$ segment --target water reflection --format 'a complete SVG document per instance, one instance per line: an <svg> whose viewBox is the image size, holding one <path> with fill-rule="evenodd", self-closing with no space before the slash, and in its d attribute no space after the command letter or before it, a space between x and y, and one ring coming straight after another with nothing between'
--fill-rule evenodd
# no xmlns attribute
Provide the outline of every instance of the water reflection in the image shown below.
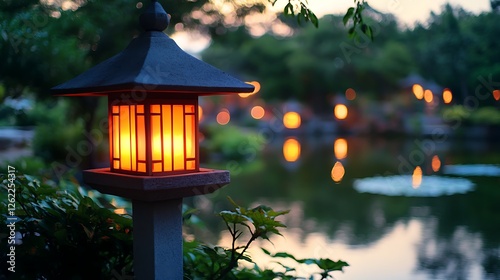
<svg viewBox="0 0 500 280"><path fill-rule="evenodd" d="M414 171L412 177L412 187L415 189L419 188L422 182L422 168L421 170L420 166L417 166Z"/></svg>
<svg viewBox="0 0 500 280"><path fill-rule="evenodd" d="M341 181L345 174L345 169L343 165L340 161L337 161L333 167L331 171L331 177L334 182L337 183L341 182Z"/></svg>
<svg viewBox="0 0 500 280"><path fill-rule="evenodd" d="M334 152L336 159L340 160L346 158L347 156L348 149L348 145L346 139L342 138L339 138L335 140L334 145Z"/></svg>
<svg viewBox="0 0 500 280"><path fill-rule="evenodd" d="M293 138L290 137L285 140L283 144L283 153L284 157L287 162L294 162L298 160L300 156L301 150L301 146L297 139Z"/></svg>
<svg viewBox="0 0 500 280"><path fill-rule="evenodd" d="M431 165L434 172L438 172L440 170L441 166L441 161L437 155L434 155L432 159Z"/></svg>
<svg viewBox="0 0 500 280"><path fill-rule="evenodd" d="M391 196L357 192L353 185L361 178L380 178L380 186L388 185L388 178L396 179L397 185L404 181L409 190L425 192L427 183L437 179L436 184L443 185L443 176L423 176L420 188L416 190L412 188L412 175L415 165L406 171L406 175L399 175L402 159L407 159L416 152L414 141L378 139L345 138L349 148L348 160L342 160L342 166L348 171L335 188L331 177L332 163L332 144L336 139L291 138L301 145L300 163L292 173L287 170L287 162L283 161L284 149L281 140L271 144L257 158L259 169L242 167L241 172L232 175L232 183L210 197L210 204L203 204L202 218L207 222L208 229L196 234L215 243L224 241L225 227L213 213L231 207L226 199L228 195L243 205L266 204L278 210L293 209L283 222L289 226L281 232L285 236L270 239L275 244L261 243L272 251L289 251L300 257L327 257L346 260L351 265L344 272L333 275L338 279L500 279L500 273L500 210L497 205L500 200L500 176L448 177L444 184L447 188L452 189L461 184L461 180L475 184L474 190L461 194L433 197L421 197ZM466 143L449 142L433 146L433 152L425 161L430 163L431 156L439 153L439 158L450 165L467 164L484 164L497 166L500 155L500 147L495 143L484 143L481 150L469 150ZM267 267L266 259L255 252L254 259Z"/></svg>

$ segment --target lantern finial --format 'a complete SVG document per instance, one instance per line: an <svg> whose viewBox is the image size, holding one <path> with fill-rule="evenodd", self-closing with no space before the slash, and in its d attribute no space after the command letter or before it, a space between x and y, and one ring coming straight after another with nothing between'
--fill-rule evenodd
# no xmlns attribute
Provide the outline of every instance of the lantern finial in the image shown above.
<svg viewBox="0 0 500 280"><path fill-rule="evenodd" d="M140 19L140 23L142 27L145 31L159 31L161 32L166 29L169 23L169 19L168 15L163 8L157 1L153 0L151 4L147 7L143 14L141 14Z"/></svg>

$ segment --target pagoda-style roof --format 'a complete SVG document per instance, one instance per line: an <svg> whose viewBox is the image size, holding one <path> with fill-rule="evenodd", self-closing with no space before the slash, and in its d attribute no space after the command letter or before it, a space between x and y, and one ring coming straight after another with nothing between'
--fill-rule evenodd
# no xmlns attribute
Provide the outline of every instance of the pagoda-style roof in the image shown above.
<svg viewBox="0 0 500 280"><path fill-rule="evenodd" d="M123 51L93 67L76 77L51 89L56 94L72 96L85 95L105 95L115 92L129 91L133 90L163 93L180 93L202 95L237 93L248 93L254 90L253 86L243 82L220 70L186 53L168 36L162 32L168 25L168 19L167 15L159 3L153 2L141 17L141 23L146 32L134 39Z"/></svg>

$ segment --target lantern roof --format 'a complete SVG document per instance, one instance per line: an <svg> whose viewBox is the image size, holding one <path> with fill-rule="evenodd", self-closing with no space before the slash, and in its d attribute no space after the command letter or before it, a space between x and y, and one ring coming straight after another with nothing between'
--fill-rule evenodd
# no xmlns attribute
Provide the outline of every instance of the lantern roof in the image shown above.
<svg viewBox="0 0 500 280"><path fill-rule="evenodd" d="M76 77L51 89L53 93L70 96L80 96L107 95L111 93L134 90L139 91L146 90L150 92L167 93L171 92L200 95L205 95L235 93L249 93L255 89L252 85L245 83L218 69L186 53L167 35L162 31L168 26L169 20L168 15L158 2L154 1L140 17L140 22L145 32L133 39L123 51L93 67Z"/></svg>

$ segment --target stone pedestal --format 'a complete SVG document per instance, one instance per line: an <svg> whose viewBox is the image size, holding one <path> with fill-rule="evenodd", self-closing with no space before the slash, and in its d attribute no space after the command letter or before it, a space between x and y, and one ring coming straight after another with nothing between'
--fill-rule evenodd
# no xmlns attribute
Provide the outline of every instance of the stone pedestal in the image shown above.
<svg viewBox="0 0 500 280"><path fill-rule="evenodd" d="M131 199L133 206L133 218L134 266L135 279L142 280L155 280L166 279L179 280L183 278L182 222L182 198L192 196L211 193L229 183L230 181L229 171L206 169L202 169L198 172L186 174L165 176L140 176L111 173L108 168L83 171L83 182L102 193L115 195Z"/></svg>

